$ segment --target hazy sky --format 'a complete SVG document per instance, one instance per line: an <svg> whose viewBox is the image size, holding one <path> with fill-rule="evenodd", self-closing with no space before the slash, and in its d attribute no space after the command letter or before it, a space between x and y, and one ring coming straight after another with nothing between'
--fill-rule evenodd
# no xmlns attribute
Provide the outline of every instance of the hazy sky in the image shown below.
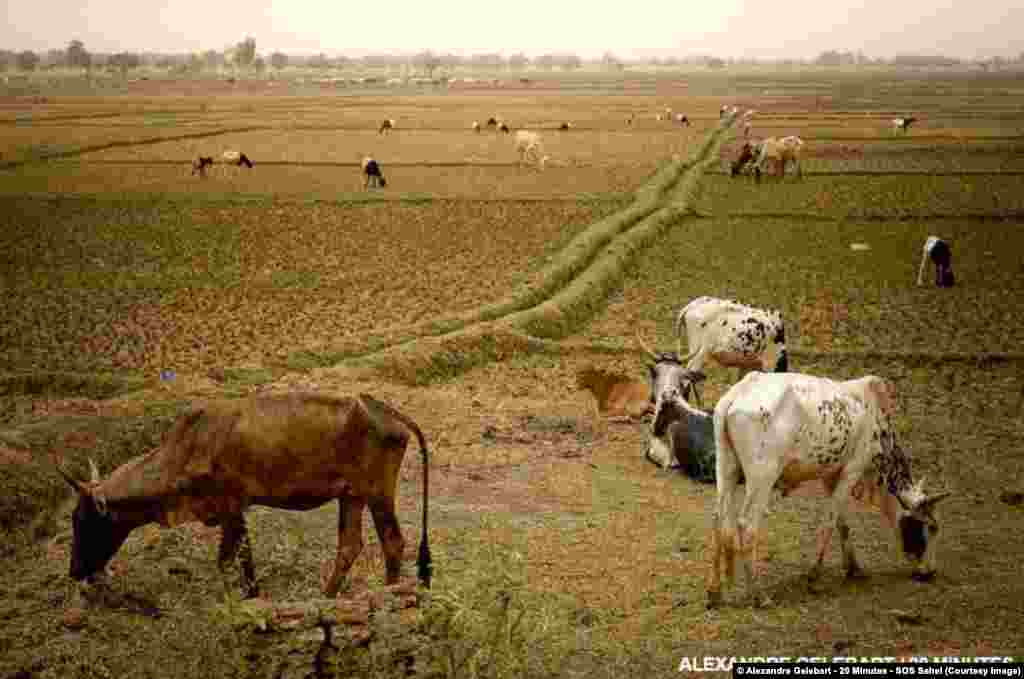
<svg viewBox="0 0 1024 679"><path fill-rule="evenodd" d="M433 50L469 53L481 51L524 52L530 56L551 51L571 51L588 58L610 50L624 58L671 54L712 54L729 57L786 58L813 57L826 49L859 50L874 58L905 54L941 54L965 58L1015 56L1024 51L1024 0L955 0L951 3L917 0L503 0L123 0L0 0L6 20L0 33L0 48L44 50L64 47L72 39L81 39L88 50L99 52L132 51L185 52L224 48L252 34L260 54L278 50L296 54Z"/></svg>

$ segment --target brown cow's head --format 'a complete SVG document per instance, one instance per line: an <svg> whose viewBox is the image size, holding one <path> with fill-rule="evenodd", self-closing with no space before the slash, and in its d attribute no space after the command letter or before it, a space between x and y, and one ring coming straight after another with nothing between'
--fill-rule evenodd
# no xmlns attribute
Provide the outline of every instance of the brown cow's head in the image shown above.
<svg viewBox="0 0 1024 679"><path fill-rule="evenodd" d="M65 479L79 494L79 501L72 515L73 536L70 569L69 574L71 578L81 581L104 571L107 564L123 543L134 526L120 522L108 510L105 501L95 495L95 491L100 482L98 471L94 463L90 460L92 479L88 482L80 481L72 477L58 466L58 470Z"/></svg>

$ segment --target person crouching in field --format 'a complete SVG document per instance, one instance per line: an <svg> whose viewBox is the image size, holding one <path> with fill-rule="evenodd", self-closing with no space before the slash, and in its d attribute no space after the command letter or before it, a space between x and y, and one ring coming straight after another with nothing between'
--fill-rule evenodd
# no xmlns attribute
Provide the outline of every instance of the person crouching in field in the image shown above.
<svg viewBox="0 0 1024 679"><path fill-rule="evenodd" d="M951 264L952 257L950 248L947 242L934 235L928 237L924 245L917 283L918 286L922 285L925 267L928 259L932 261L936 270L936 287L953 287L955 279Z"/></svg>
<svg viewBox="0 0 1024 679"><path fill-rule="evenodd" d="M362 164L363 170L366 177L365 189L369 189L372 184L381 188L386 187L386 181L381 172L378 162L371 157L365 157Z"/></svg>

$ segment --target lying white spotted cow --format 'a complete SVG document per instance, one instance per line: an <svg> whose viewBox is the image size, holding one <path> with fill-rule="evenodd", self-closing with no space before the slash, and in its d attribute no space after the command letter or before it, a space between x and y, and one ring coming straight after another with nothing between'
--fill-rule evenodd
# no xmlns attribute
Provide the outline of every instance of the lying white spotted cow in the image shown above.
<svg viewBox="0 0 1024 679"><path fill-rule="evenodd" d="M950 493L927 496L923 481L913 482L909 458L897 442L890 418L896 408L895 388L888 381L872 376L842 382L799 374L751 373L725 393L714 410L717 500L713 516L710 554L712 563L707 590L709 608L721 604L721 570L724 562L727 579L732 579L737 551L744 562L748 590L756 603L765 603L755 583L762 569L758 561L759 528L774 487L785 495L806 481L821 480L830 495L818 536L816 561L809 574L811 584L820 576L834 530L838 528L847 578L864 577L850 540L850 530L846 517L851 495L877 506L901 539L904 554L913 565L914 580L930 580L935 573L934 556L938 525L934 513L935 504ZM746 489L741 507L737 507L735 492L742 479Z"/></svg>
<svg viewBox="0 0 1024 679"><path fill-rule="evenodd" d="M682 355L681 343L682 329L685 324L689 352L686 368L692 373L703 375L703 368L709 358L723 366L739 368L742 376L751 370L786 372L788 367L783 320L780 311L759 309L728 300L703 296L693 300L680 310L676 318L677 352Z"/></svg>

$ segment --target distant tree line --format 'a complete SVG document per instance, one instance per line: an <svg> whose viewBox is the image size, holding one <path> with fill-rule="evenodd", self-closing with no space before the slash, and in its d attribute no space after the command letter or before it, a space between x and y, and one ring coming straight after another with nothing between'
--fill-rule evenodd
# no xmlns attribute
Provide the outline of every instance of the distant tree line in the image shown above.
<svg viewBox="0 0 1024 679"><path fill-rule="evenodd" d="M585 62L578 55L570 53L546 53L531 58L520 52L506 56L498 52L472 54L468 56L426 50L415 54L372 54L360 57L316 55L310 56L295 56L276 51L264 56L258 53L256 39L247 35L243 40L222 50L210 50L187 54L171 54L128 52L109 54L89 52L81 40L71 40L65 49L51 49L44 52L0 50L0 71L63 68L81 69L87 73L97 68L123 75L138 67L154 67L183 73L230 69L259 72L268 68L280 70L290 66L321 69L372 68L413 68L432 78L437 72L457 69L503 70L514 71L527 69L572 71L581 68ZM713 69L764 64L788 66L809 65L832 67L857 66L886 66L916 68L954 67L974 64L987 69L1024 64L1024 52L1013 58L997 57L985 60L969 61L938 55L910 55L887 58L870 58L862 53L834 49L821 52L816 58L809 60L792 59L767 61L715 57L711 55L680 57L657 57L646 60L643 64L659 67L701 66ZM631 63L608 51L592 63L609 70L623 70Z"/></svg>

